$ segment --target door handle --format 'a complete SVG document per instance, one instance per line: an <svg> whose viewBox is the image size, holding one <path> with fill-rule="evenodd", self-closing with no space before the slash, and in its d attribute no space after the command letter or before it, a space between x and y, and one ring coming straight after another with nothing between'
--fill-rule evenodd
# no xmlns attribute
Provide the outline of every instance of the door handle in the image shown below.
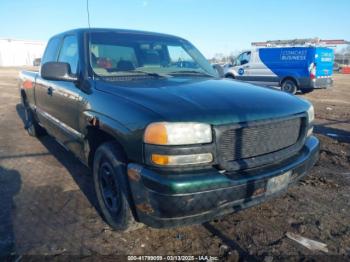
<svg viewBox="0 0 350 262"><path fill-rule="evenodd" d="M243 66L244 69L245 67L245 69L250 67L248 64L247 66Z"/></svg>
<svg viewBox="0 0 350 262"><path fill-rule="evenodd" d="M53 88L52 87L48 87L47 92L48 95L52 96L53 94Z"/></svg>

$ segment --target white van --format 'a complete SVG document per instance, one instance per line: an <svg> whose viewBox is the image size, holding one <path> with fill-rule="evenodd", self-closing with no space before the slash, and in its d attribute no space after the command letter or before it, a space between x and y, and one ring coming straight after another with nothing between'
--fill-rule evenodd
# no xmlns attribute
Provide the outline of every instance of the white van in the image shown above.
<svg viewBox="0 0 350 262"><path fill-rule="evenodd" d="M292 47L260 48L242 52L234 61L232 64L226 64L224 67L224 77L231 78L269 86L280 86L282 90L294 94L299 90L305 93L310 92L315 88L326 88L331 86L333 82L332 78L334 54L332 49L323 47Z"/></svg>

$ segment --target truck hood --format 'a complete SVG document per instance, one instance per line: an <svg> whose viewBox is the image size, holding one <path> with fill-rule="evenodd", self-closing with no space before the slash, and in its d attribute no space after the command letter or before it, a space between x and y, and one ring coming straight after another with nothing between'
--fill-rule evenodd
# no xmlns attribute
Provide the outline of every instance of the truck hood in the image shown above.
<svg viewBox="0 0 350 262"><path fill-rule="evenodd" d="M172 77L166 78L128 81L96 81L96 89L114 95L121 97L150 110L161 117L156 121L195 121L207 123L215 125L253 121L283 117L304 112L309 108L309 103L294 96L283 92L238 81L224 79Z"/></svg>

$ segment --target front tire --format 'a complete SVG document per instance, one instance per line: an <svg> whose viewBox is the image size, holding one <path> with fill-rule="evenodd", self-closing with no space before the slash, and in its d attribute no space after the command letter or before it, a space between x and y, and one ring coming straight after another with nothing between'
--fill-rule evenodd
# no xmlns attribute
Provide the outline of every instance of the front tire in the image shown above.
<svg viewBox="0 0 350 262"><path fill-rule="evenodd" d="M296 93L298 89L297 85L293 80L289 79L282 81L281 89L282 91L293 94L297 94Z"/></svg>
<svg viewBox="0 0 350 262"><path fill-rule="evenodd" d="M234 75L230 74L227 74L225 77L225 78L232 79L232 80L235 79Z"/></svg>
<svg viewBox="0 0 350 262"><path fill-rule="evenodd" d="M45 129L39 125L36 119L35 118L33 113L31 109L23 103L24 110L25 116L25 128L30 136L36 137L40 137L46 134Z"/></svg>
<svg viewBox="0 0 350 262"><path fill-rule="evenodd" d="M120 147L115 142L107 142L98 147L95 154L93 168L93 177L97 199L102 213L106 221L114 230L125 231L131 231L139 228L143 225L137 222L136 223L130 207L130 200L127 177L126 159L125 158Z"/></svg>

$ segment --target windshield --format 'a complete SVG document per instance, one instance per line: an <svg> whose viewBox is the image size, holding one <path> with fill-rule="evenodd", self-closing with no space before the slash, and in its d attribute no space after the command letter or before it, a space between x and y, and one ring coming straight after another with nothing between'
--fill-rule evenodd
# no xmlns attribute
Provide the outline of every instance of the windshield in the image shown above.
<svg viewBox="0 0 350 262"><path fill-rule="evenodd" d="M99 76L103 77L134 76L145 74L155 76L174 76L188 74L196 76L203 76L218 77L217 73L208 62L204 56L192 45L188 42L179 38L147 34L105 32L91 33L90 50L90 63L94 73Z"/></svg>

